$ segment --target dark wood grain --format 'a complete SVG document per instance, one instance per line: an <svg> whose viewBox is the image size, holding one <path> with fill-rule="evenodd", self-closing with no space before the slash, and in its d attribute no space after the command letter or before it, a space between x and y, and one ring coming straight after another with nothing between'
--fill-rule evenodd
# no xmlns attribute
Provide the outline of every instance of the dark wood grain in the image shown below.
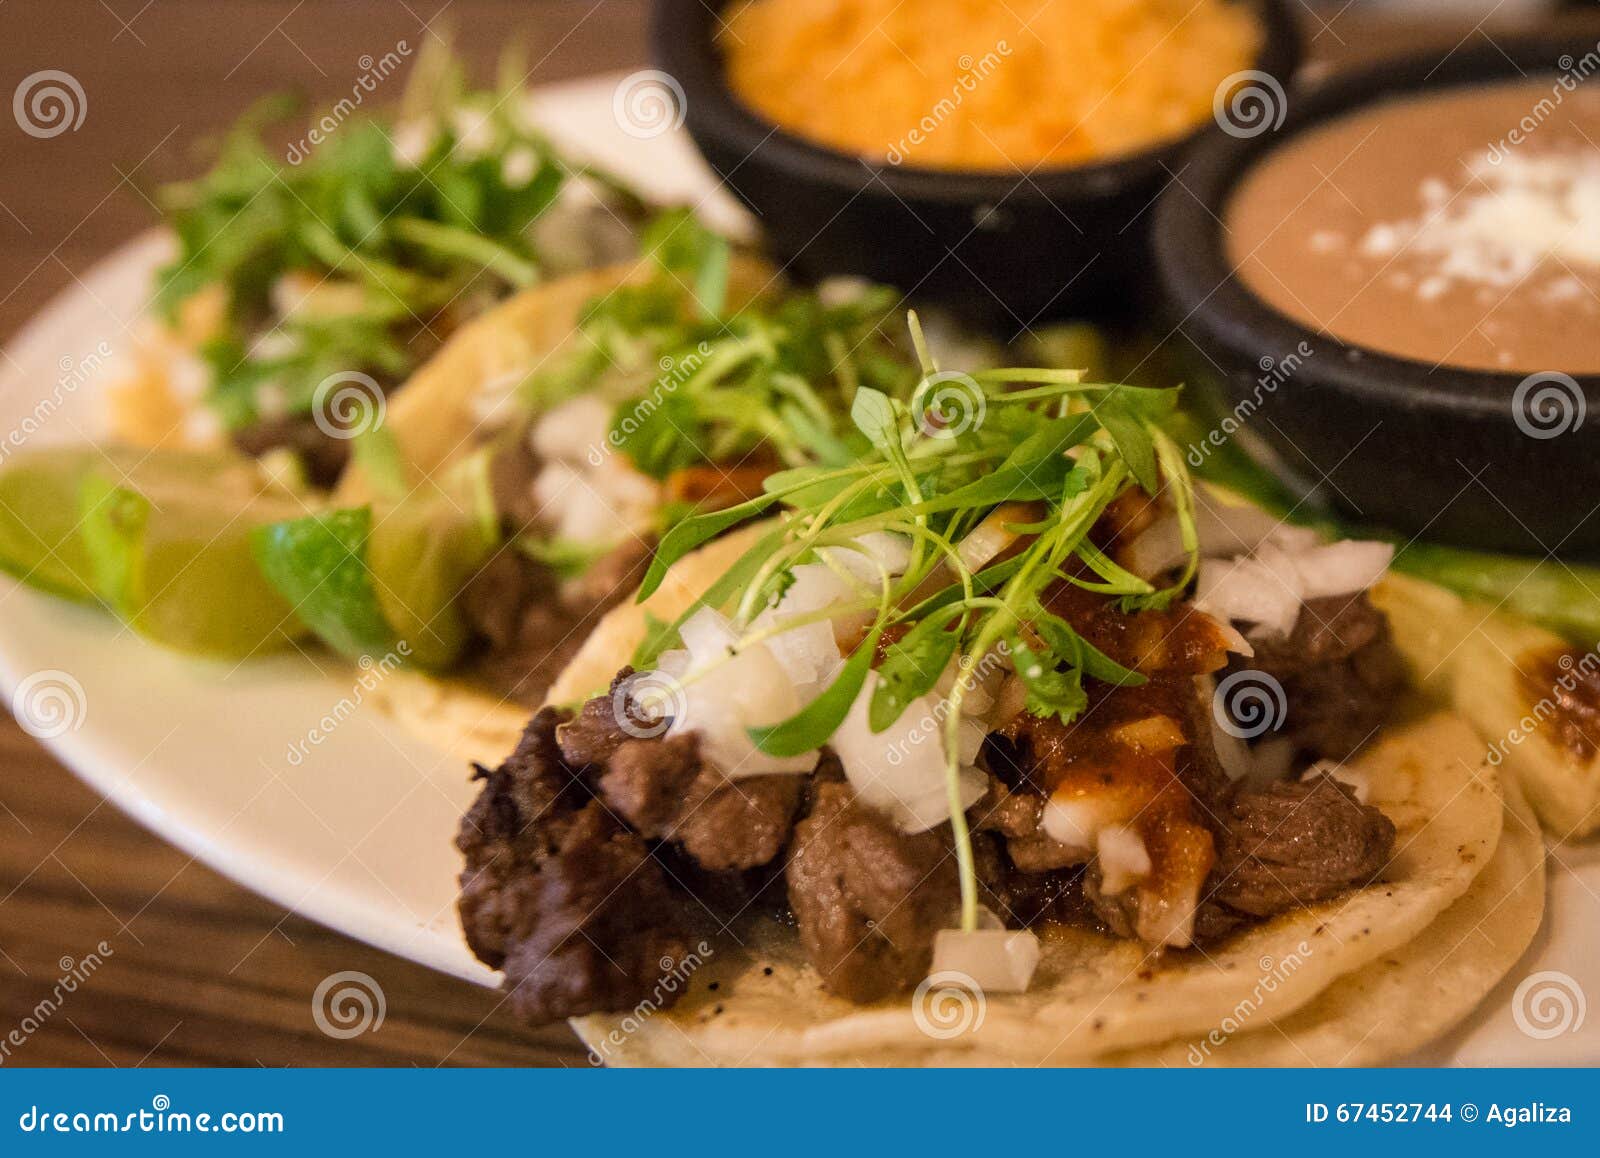
<svg viewBox="0 0 1600 1158"><path fill-rule="evenodd" d="M504 1015L496 994L376 951L294 916L254 896L152 836L70 776L9 719L0 724L0 1039L32 1017L40 1001L52 1002L57 982L96 954L102 962L85 983L40 1017L41 1027L9 1050L8 1065L287 1065L587 1064L566 1028L529 1032ZM382 989L387 1010L381 1027L345 1041L326 1036L313 1019L313 993L323 978L349 969L368 974Z"/></svg>
<svg viewBox="0 0 1600 1158"><path fill-rule="evenodd" d="M566 1030L527 1031L507 1017L494 994L432 973L304 921L256 897L152 836L82 785L6 716L0 719L0 1042L51 994L60 976L106 942L104 965L3 1056L6 1065L156 1065L169 1064L286 1065L587 1064ZM89 112L79 132L48 140L28 138L0 114L0 339L113 248L150 225L153 215L138 190L194 170L193 147L264 93L293 86L321 100L348 93L363 54L381 55L403 37L418 43L449 26L481 81L506 42L525 36L534 84L643 62L643 0L144 0L0 2L0 96L9 95L22 77L50 67L71 72L85 88ZM1415 26L1376 36L1357 6L1336 3L1306 22L1314 56L1334 61L1421 39L1468 42L1482 32ZM382 986L388 1008L382 1029L348 1040L329 1038L312 1021L312 993L323 978L346 969L367 973Z"/></svg>

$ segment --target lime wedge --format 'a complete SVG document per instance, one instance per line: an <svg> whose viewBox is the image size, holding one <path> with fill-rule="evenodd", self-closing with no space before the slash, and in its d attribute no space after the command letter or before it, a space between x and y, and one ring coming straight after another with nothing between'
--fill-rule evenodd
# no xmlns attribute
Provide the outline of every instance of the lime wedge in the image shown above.
<svg viewBox="0 0 1600 1158"><path fill-rule="evenodd" d="M84 475L79 489L80 538L94 575L97 595L140 634L180 650L222 658L239 658L278 647L306 632L289 605L259 571L250 549L250 534L256 527L306 512L304 500L275 486L253 460L229 454L160 454L142 458L125 471L95 467Z"/></svg>
<svg viewBox="0 0 1600 1158"><path fill-rule="evenodd" d="M331 648L346 656L379 655L394 649L397 639L376 601L363 555L371 524L370 510L363 507L326 513L258 527L252 537L252 548L260 570L277 591L294 606L297 617Z"/></svg>
<svg viewBox="0 0 1600 1158"><path fill-rule="evenodd" d="M397 653L425 668L445 667L459 657L469 635L456 607L456 595L490 548L475 522L451 503L437 499L405 503L375 516L371 507L348 508L260 528L253 537L255 556L262 571L317 636L334 650L354 658Z"/></svg>
<svg viewBox="0 0 1600 1158"><path fill-rule="evenodd" d="M253 460L227 452L154 452L132 448L71 447L20 454L0 469L0 567L38 588L61 596L106 604L142 635L179 650L232 659L280 645L304 631L288 605L262 577L248 549L251 528L306 511L303 501L276 485Z"/></svg>
<svg viewBox="0 0 1600 1158"><path fill-rule="evenodd" d="M96 599L93 570L78 533L80 519L78 497L83 478L89 471L108 462L101 452L88 447L68 450L25 453L7 461L0 470L0 569L33 587L61 597L90 602Z"/></svg>

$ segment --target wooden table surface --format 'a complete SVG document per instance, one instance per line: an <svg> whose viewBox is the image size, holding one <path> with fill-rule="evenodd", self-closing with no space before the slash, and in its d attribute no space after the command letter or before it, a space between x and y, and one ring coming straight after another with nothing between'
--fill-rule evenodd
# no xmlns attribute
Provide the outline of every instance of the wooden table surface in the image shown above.
<svg viewBox="0 0 1600 1158"><path fill-rule="evenodd" d="M587 1064L567 1030L526 1031L505 1014L494 994L376 951L263 901L154 837L84 786L9 719L0 714L0 1063L23 1065L287 1065ZM296 86L316 100L336 100L362 71L358 58L453 30L458 48L485 81L502 44L525 35L534 84L643 62L644 0L60 0L0 3L0 96L42 68L69 71L88 94L88 114L79 132L37 141L0 117L0 341L116 245L149 226L153 217L138 189L194 171L193 147L265 92ZM344 1041L321 1033L312 1018L312 994L320 981L345 969L365 972L381 984L388 1010L381 1029ZM1332 59L1370 51L1376 41L1358 13L1336 4L1305 21L1314 54ZM5 1040L101 940L112 950L95 973L14 1046ZM1447 43L1474 36L1472 29L1431 29Z"/></svg>

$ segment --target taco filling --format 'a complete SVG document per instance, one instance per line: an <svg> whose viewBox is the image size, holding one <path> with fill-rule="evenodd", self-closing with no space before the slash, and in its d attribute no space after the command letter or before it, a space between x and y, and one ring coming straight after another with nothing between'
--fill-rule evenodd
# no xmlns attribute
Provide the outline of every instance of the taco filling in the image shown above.
<svg viewBox="0 0 1600 1158"><path fill-rule="evenodd" d="M1051 930L1068 925L1143 944L1154 959L1191 952L1290 910L1335 899L1376 881L1389 861L1396 829L1342 764L1382 726L1403 679L1383 619L1364 594L1388 564L1387 546L1331 543L1195 490L1161 424L1177 392L1083 383L1075 372L1010 370L943 375L920 346L925 378L909 407L867 387L857 391L851 416L874 450L851 466L793 468L768 477L762 495L715 517L689 518L662 539L640 595L649 596L670 565L734 518L778 513L747 553L673 623L656 623L605 692L572 709L543 707L499 769L478 769L485 787L461 826L463 923L473 951L504 974L515 1008L532 1022L632 1007L658 987L659 964L761 912L787 920L827 990L870 1003L954 969L992 992L1025 990ZM946 387L933 422L921 407L933 382Z"/></svg>
<svg viewBox="0 0 1600 1158"><path fill-rule="evenodd" d="M477 568L462 591L461 608L475 639L465 674L508 699L536 707L545 689L539 674L555 670L581 643L597 618L638 588L659 537L688 515L736 508L761 496L763 479L781 468L848 463L868 446L847 424L842 396L860 384L904 396L917 379L914 361L888 335L887 321L899 295L883 286L850 285L814 292L779 286L765 268L731 253L729 245L683 212L662 215L645 235L646 270L588 302L569 347L526 372L481 383L475 400L493 520L502 546Z"/></svg>

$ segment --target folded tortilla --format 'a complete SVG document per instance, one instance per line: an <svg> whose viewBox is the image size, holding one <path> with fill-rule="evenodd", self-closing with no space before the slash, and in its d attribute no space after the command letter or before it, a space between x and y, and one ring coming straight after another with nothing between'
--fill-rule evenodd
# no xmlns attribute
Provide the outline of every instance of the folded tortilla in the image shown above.
<svg viewBox="0 0 1600 1158"><path fill-rule="evenodd" d="M1499 768L1486 761L1484 742L1455 714L1419 701L1355 762L1371 783L1372 800L1399 828L1395 858L1379 883L1331 903L1278 916L1206 949L1155 956L1138 943L1074 929L1045 930L1044 958L1027 994L987 994L936 988L866 1007L830 995L806 961L791 927L752 918L723 944L709 945L675 1007L578 1018L573 1024L600 1062L621 1065L957 1064L1369 1064L1412 1052L1464 1018L1525 948L1537 927L1544 891L1542 842L1516 792L1503 793ZM478 419L471 400L479 384L496 376L526 371L571 340L582 305L635 272L616 268L520 295L461 332L393 403L389 418L408 460L437 471L473 445ZM747 527L682 560L646 604L627 603L608 613L549 689L548 702L571 705L603 690L643 637L646 613L672 620L752 543L761 529ZM396 718L444 749L492 767L514 748L530 713L467 683L399 673L383 683L377 698ZM1376 593L1424 690L1460 704L1467 695L1465 667L1425 651L1439 646L1437 610L1397 581ZM1569 773L1527 776L1541 816L1573 818L1594 807ZM344 498L359 498L363 482L352 476ZM749 285L760 286L764 271L751 264Z"/></svg>
<svg viewBox="0 0 1600 1158"><path fill-rule="evenodd" d="M1543 901L1542 844L1514 799L1510 832L1499 771L1486 761L1483 744L1461 718L1418 701L1353 762L1370 784L1371 799L1398 827L1395 856L1378 883L1333 902L1283 914L1204 949L1155 955L1138 943L1079 929L1049 927L1042 932L1043 960L1026 994L987 994L935 988L865 1007L831 995L805 960L792 927L754 918L705 952L677 1005L575 1019L574 1026L600 1062L621 1065L993 1065L1166 1064L1237 1022L1247 1002L1250 1032L1303 1038L1305 1059L1243 1033L1207 1064L1243 1064L1254 1055L1273 1065L1385 1060L1421 1047L1471 1010L1531 939ZM630 602L611 612L551 688L550 702L570 704L603 689L644 635L644 608ZM760 531L753 528L691 554L674 568L671 595L653 597L650 608L659 618L673 615L720 575ZM1375 991L1396 1008L1427 1010L1374 1028L1360 996Z"/></svg>
<svg viewBox="0 0 1600 1158"><path fill-rule="evenodd" d="M488 433L478 397L487 383L513 384L581 342L579 323L587 305L610 290L649 278L653 265L643 260L575 274L515 295L459 329L389 402L385 425L395 439L404 461L423 487L482 444ZM492 766L513 748L531 713L522 705L468 680L403 670L388 678L373 698L380 708L409 730L446 751ZM735 254L730 266L728 298L736 309L773 291L780 277L769 265L747 254ZM342 479L335 500L343 507L371 501L374 489L356 461Z"/></svg>

